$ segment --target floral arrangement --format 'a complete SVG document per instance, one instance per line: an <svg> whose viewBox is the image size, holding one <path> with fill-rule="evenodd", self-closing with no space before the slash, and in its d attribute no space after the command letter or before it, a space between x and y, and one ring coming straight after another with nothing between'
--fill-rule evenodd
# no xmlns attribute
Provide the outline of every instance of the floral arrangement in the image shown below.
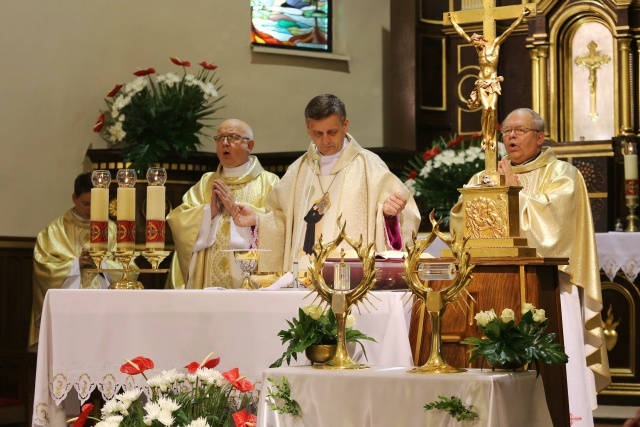
<svg viewBox="0 0 640 427"><path fill-rule="evenodd" d="M273 386L268 388L266 396L269 403L269 409L282 414L289 414L301 417L302 413L300 405L296 401L291 398L291 386L287 378L283 376L280 382L274 378L269 376L267 379Z"/></svg>
<svg viewBox="0 0 640 427"><path fill-rule="evenodd" d="M436 218L442 218L442 224L447 227L449 223L449 212L458 200L460 194L458 188L462 187L476 173L484 170L485 165L484 161L485 155L481 148L482 134L474 134L470 136L459 136L447 142L444 138L440 137L432 141L431 147L422 154L409 161L409 165L401 176L407 187L412 193L420 211L424 214L433 210ZM499 157L507 155L503 143L498 143L498 150Z"/></svg>
<svg viewBox="0 0 640 427"><path fill-rule="evenodd" d="M539 361L548 364L563 364L568 362L568 357L561 344L553 342L558 334L554 333L544 334L549 322L543 309L538 309L529 303L525 303L520 321L516 323L514 310L507 308L503 310L499 318L493 310L479 312L475 317L476 322L485 337L481 338L472 337L465 339L461 343L473 346L467 352L472 354L468 362L471 363L479 357L486 359L492 367L498 365L510 368L522 366L528 363L534 363L539 373Z"/></svg>
<svg viewBox="0 0 640 427"><path fill-rule="evenodd" d="M438 395L438 400L424 405L424 411L438 409L446 412L457 421L477 420L478 414L472 410L473 405L465 406L459 397L453 396L448 398L443 395Z"/></svg>
<svg viewBox="0 0 640 427"><path fill-rule="evenodd" d="M203 362L191 362L182 370L172 369L148 379L144 372L155 367L152 360L142 356L127 361L120 368L121 372L131 375L141 374L147 382L151 395L143 397L143 389L136 387L119 394L104 404L99 419L92 416L94 404L83 404L81 415L67 422L73 422L72 427L83 427L87 419L97 420L96 427L129 427L152 426L197 427L228 427L232 419L236 427L256 426L257 418L248 409L251 405L256 406L257 402L250 392L254 389L254 385L239 375L238 367L223 373L213 369L219 363L220 358L210 359L211 353Z"/></svg>
<svg viewBox="0 0 640 427"><path fill-rule="evenodd" d="M270 367L280 367L285 358L288 366L292 357L297 361L297 353L304 352L310 345L332 345L337 344L337 323L335 315L330 307L325 310L322 306L316 305L310 305L299 308L298 318L293 318L291 321L287 320L290 329L281 330L278 334L283 344L289 343L287 349L280 358L273 363ZM346 336L345 338L347 342L355 342L360 345L366 358L366 351L363 344L360 340L367 340L376 342L375 339L353 328L355 325L355 317L349 313L346 319Z"/></svg>
<svg viewBox="0 0 640 427"><path fill-rule="evenodd" d="M203 130L214 126L207 122L220 107L218 103L224 96L220 97L217 92L221 87L215 73L217 66L206 62L200 62L201 70L195 74L187 73L187 68L191 66L190 62L171 57L171 61L183 69L182 77L175 73L157 74L154 67L132 73L138 78L127 84L117 84L104 98L109 110L101 113L94 127L94 132L99 133L108 142L112 144L126 142L123 152L124 160L132 162L131 168L141 171L158 162L169 152L175 151L184 157L202 145L200 137L210 138Z"/></svg>

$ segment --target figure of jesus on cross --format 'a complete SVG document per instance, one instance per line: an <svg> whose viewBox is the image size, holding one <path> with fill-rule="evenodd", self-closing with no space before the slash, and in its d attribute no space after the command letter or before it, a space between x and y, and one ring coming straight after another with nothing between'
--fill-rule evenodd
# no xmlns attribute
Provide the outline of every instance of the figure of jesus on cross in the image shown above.
<svg viewBox="0 0 640 427"><path fill-rule="evenodd" d="M479 10L483 15L483 25L484 35L474 34L470 36L460 27L458 15L462 16L462 12L448 13L447 17L458 34L475 47L478 57L480 71L473 90L467 103L469 108L475 108L482 107L481 126L483 135L482 146L485 152L485 172L495 186L501 182L497 169L497 152L496 148L497 134L497 109L498 97L501 93L500 83L504 80L502 76L498 76L498 65L500 46L505 40L524 19L531 14L531 9L519 6L520 14L510 27L499 36L495 38L495 19L506 18L501 16L493 16L495 11L514 8L512 6L497 8L489 3L493 3L493 0L485 0L484 10ZM478 14L474 9L474 16L463 20L466 22L478 22L475 18Z"/></svg>

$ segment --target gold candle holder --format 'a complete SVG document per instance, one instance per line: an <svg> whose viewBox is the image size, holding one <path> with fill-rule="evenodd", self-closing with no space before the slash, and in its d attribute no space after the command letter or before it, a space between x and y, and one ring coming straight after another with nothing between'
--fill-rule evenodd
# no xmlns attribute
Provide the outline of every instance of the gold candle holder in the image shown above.
<svg viewBox="0 0 640 427"><path fill-rule="evenodd" d="M112 289L145 289L141 282L131 279L130 275L131 269L130 267L131 261L140 254L131 250L118 250L112 254L122 265L123 267L122 271L123 275L122 279L112 282L109 288Z"/></svg>
<svg viewBox="0 0 640 427"><path fill-rule="evenodd" d="M443 358L441 348L441 333L442 319L448 304L457 299L466 288L472 279L471 272L475 266L470 264L470 253L464 248L468 239L457 240L454 232L450 238L439 232L439 221L435 221L433 211L429 217L432 224L432 230L426 238L420 240L414 239L414 246L406 245L408 254L403 263L405 280L409 289L423 304L421 314L426 310L430 316L431 330L431 338L430 355L428 361L422 366L408 371L409 373L432 374L455 373L463 372L466 370L450 366ZM423 283L420 277L425 275L425 269L417 266L421 262L420 256L429 245L434 241L437 236L444 241L450 248L456 260L457 266L457 274L453 283L441 290L435 291L426 284L427 280ZM416 360L417 362L422 341L416 344ZM436 278L442 278L444 272L439 268ZM418 327L422 328L423 320L421 316Z"/></svg>
<svg viewBox="0 0 640 427"><path fill-rule="evenodd" d="M638 165L637 146L636 142L622 141L622 151L624 163L625 192L626 204L629 211L629 215L627 215L627 225L625 229L626 232L637 232L638 228L637 224L638 218L635 214L635 210L638 204L639 193L638 182Z"/></svg>
<svg viewBox="0 0 640 427"><path fill-rule="evenodd" d="M367 299L368 292L373 288L376 281L375 275L379 269L375 268L375 252L372 244L362 248L362 235L357 243L345 234L346 221L341 225L341 215L337 221L340 231L338 237L325 245L322 241L322 235L314 246L312 264L309 269L313 289L324 302L330 305L335 315L337 324L337 347L334 356L324 364L314 364L312 368L319 369L341 370L354 369L366 369L370 367L359 363L352 360L347 350L346 343L346 319L352 307ZM343 290L330 288L323 279L322 271L327 257L342 241L346 241L356 252L363 266L363 278L355 288Z"/></svg>

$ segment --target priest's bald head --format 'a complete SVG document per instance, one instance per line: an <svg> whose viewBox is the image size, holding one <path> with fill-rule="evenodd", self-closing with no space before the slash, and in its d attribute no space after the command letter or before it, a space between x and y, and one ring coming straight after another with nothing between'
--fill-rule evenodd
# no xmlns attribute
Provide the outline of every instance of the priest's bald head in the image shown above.
<svg viewBox="0 0 640 427"><path fill-rule="evenodd" d="M545 139L544 128L544 121L540 115L531 109L525 108L520 108L511 112L505 119L502 124L502 129L503 141L511 163L515 165L519 165L531 160L539 155L543 143Z"/></svg>
<svg viewBox="0 0 640 427"><path fill-rule="evenodd" d="M213 138L216 142L216 151L220 162L224 168L234 168L242 165L248 162L250 153L254 147L253 132L250 126L243 121L236 119L227 119L220 124L217 131L217 135Z"/></svg>

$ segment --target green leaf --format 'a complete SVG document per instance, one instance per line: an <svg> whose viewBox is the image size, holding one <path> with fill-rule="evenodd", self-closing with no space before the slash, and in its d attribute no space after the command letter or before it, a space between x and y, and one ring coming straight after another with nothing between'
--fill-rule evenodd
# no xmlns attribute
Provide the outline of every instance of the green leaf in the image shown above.
<svg viewBox="0 0 640 427"><path fill-rule="evenodd" d="M458 421L470 420L474 420L478 418L478 414L472 410L473 405L466 406L462 403L461 399L455 396L452 396L448 398L443 395L438 395L438 400L424 405L425 412L427 410L439 409L446 412Z"/></svg>

